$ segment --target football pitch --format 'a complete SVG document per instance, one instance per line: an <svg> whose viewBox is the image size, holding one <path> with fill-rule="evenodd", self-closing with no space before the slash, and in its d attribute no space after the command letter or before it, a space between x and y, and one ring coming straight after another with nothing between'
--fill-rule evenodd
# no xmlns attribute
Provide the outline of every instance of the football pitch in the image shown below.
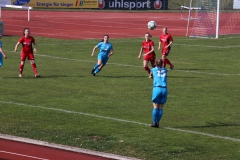
<svg viewBox="0 0 240 160"><path fill-rule="evenodd" d="M160 124L160 128L150 128L151 121L152 105L151 99L152 87L152 81L142 66L142 60L137 59L143 38L109 39L114 48L114 53L104 68L94 78L90 73L92 68L97 61L98 49L95 53L95 57L90 57L93 48L101 39L85 40L64 40L35 37L38 47L38 52L35 56L38 71L43 77L35 79L30 63L26 61L22 79L18 77L20 60L20 54L12 52L19 37L2 37L3 49L8 57L0 69L1 94L0 99L0 133L88 149L148 160L171 159L197 160L208 159L225 159L239 159L240 153L240 112L239 108L240 102L240 63L239 44L240 36L228 36L217 39L201 39L181 37L175 37L169 57L175 68L168 71L168 97ZM158 37L154 37L156 55L160 58L160 53L157 49L158 43Z"/></svg>

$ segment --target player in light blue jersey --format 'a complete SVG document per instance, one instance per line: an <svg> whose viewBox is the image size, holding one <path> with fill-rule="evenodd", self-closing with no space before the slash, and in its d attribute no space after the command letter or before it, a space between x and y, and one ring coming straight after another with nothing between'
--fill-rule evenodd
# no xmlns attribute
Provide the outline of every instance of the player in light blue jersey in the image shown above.
<svg viewBox="0 0 240 160"><path fill-rule="evenodd" d="M91 73L94 77L106 64L110 56L112 56L113 52L113 48L112 44L107 40L109 40L109 36L108 35L104 35L103 40L94 47L92 52L91 56L94 56L94 53L97 48L100 48L100 51L98 55L98 61L93 68L91 72Z"/></svg>
<svg viewBox="0 0 240 160"><path fill-rule="evenodd" d="M153 105L152 118L152 122L151 127L159 127L159 123L163 113L163 107L166 102L167 98L168 91L167 90L167 73L169 71L165 68L163 68L163 60L159 58L155 60L156 66L156 67L151 69L151 71L150 75L153 79L153 83L152 98Z"/></svg>
<svg viewBox="0 0 240 160"><path fill-rule="evenodd" d="M3 57L6 59L7 57L4 52L2 48L2 41L0 40L0 52L2 53L0 54L0 66L2 66L3 65ZM2 33L0 33L0 39L2 38ZM4 56L2 57L2 56Z"/></svg>

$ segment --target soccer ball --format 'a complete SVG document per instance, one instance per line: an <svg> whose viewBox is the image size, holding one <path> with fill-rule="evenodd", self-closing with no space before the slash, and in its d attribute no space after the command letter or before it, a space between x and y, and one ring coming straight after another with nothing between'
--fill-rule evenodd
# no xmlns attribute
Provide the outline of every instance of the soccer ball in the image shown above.
<svg viewBox="0 0 240 160"><path fill-rule="evenodd" d="M154 21L149 21L147 25L147 26L150 30L154 30L157 26L156 22Z"/></svg>

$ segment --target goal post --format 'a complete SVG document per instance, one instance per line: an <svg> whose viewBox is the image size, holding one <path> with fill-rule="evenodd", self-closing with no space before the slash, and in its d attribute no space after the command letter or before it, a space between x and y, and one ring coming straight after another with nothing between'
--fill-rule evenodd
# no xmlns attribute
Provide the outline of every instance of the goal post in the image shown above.
<svg viewBox="0 0 240 160"><path fill-rule="evenodd" d="M9 8L20 9L24 9L28 10L28 21L30 21L30 10L34 8L27 6L22 6L12 5L0 4L0 19L2 15L1 12L2 12L1 8L4 7Z"/></svg>
<svg viewBox="0 0 240 160"><path fill-rule="evenodd" d="M192 15L192 10L197 10L202 8L196 7L192 7L192 0L190 0L190 4L189 7L185 6L181 6L181 19L183 20L187 20L188 22L187 23L187 27L186 36L188 36L189 28L190 20L193 20L197 18L193 18ZM188 18L183 18L183 11L184 9L188 10Z"/></svg>
<svg viewBox="0 0 240 160"><path fill-rule="evenodd" d="M240 34L240 0L191 0L190 2L190 6L196 6L195 15L193 21L194 19L192 30L190 37L198 37L215 38L219 38L220 35L235 35ZM188 17L188 20L191 20L191 17ZM187 33L188 31L188 27L190 26L187 26ZM194 7L190 8L191 9Z"/></svg>

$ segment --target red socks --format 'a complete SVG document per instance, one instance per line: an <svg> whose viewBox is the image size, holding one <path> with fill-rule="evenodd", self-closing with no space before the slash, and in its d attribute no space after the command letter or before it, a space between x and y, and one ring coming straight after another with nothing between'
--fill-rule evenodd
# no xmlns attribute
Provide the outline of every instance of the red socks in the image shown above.
<svg viewBox="0 0 240 160"><path fill-rule="evenodd" d="M150 74L150 70L149 67L144 67L144 68L148 73L149 74Z"/></svg>
<svg viewBox="0 0 240 160"><path fill-rule="evenodd" d="M35 75L38 75L37 70L36 64L34 63L32 64L32 68L33 70Z"/></svg>
<svg viewBox="0 0 240 160"><path fill-rule="evenodd" d="M33 70L35 75L38 75L37 70L36 64L34 63L32 64L32 68ZM21 63L19 68L20 70L20 74L22 74L24 66L24 64L22 65Z"/></svg>
<svg viewBox="0 0 240 160"><path fill-rule="evenodd" d="M22 74L24 66L24 64L22 65L21 63L19 68L20 70L20 74Z"/></svg>
<svg viewBox="0 0 240 160"><path fill-rule="evenodd" d="M169 66L173 66L170 61L166 58L164 59L163 60L163 68L167 67L166 66L167 63Z"/></svg>

